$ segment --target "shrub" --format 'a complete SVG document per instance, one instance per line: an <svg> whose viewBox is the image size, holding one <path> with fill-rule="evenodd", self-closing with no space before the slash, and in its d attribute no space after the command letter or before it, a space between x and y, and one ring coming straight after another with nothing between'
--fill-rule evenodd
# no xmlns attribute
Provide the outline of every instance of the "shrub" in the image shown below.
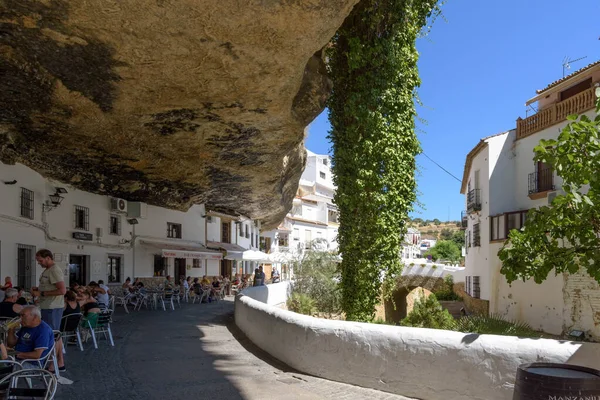
<svg viewBox="0 0 600 400"><path fill-rule="evenodd" d="M314 305L319 312L334 314L341 312L341 292L339 291L338 284L340 275L338 269L337 256L328 252L320 251L311 251L306 253L299 263L294 269L294 293L304 294L313 299Z"/></svg>
<svg viewBox="0 0 600 400"><path fill-rule="evenodd" d="M313 315L316 311L315 302L312 298L305 294L297 293L293 293L290 299L288 299L287 306L290 311L296 312L302 314L309 315Z"/></svg>
<svg viewBox="0 0 600 400"><path fill-rule="evenodd" d="M453 275L448 274L444 278L444 283L443 288L439 290L434 292L434 293L439 301L459 301L463 299L455 293L453 289L454 285Z"/></svg>
<svg viewBox="0 0 600 400"><path fill-rule="evenodd" d="M426 267L426 264L421 264L420 267L422 268Z"/></svg>
<svg viewBox="0 0 600 400"><path fill-rule="evenodd" d="M422 297L415 302L413 309L400 323L403 326L439 329L446 329L453 330L456 326L456 322L447 310L443 309L435 295L433 294L425 298L423 290L421 291Z"/></svg>
<svg viewBox="0 0 600 400"><path fill-rule="evenodd" d="M482 315L473 315L459 319L456 323L456 330L467 333L490 334L511 336L534 337L541 337L541 333L537 332L526 323L518 321L505 320L501 315L493 314L488 316Z"/></svg>

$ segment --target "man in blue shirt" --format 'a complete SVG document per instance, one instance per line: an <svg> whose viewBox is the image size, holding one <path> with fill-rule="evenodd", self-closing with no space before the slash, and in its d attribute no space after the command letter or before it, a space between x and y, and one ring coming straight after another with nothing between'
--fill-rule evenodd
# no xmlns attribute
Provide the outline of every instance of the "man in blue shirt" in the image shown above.
<svg viewBox="0 0 600 400"><path fill-rule="evenodd" d="M52 329L48 324L41 320L41 311L35 306L26 306L20 311L21 323L21 329L15 334L15 328L8 329L7 343L9 347L13 347L17 352L16 359L39 359L46 356L54 344L54 338Z"/></svg>

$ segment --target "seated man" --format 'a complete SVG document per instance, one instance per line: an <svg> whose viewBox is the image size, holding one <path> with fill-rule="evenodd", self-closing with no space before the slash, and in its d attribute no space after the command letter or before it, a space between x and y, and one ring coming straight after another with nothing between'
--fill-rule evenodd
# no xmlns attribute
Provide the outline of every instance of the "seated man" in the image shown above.
<svg viewBox="0 0 600 400"><path fill-rule="evenodd" d="M16 359L39 359L47 355L54 343L54 337L52 329L48 324L41 320L41 311L35 306L26 306L20 311L21 321L21 328L16 335L14 326L8 330L7 343L9 347L13 347L17 352Z"/></svg>
<svg viewBox="0 0 600 400"><path fill-rule="evenodd" d="M19 316L19 314L23 307L22 305L17 304L18 296L18 290L14 288L6 289L6 295L4 301L0 303L0 317L5 317L14 318Z"/></svg>

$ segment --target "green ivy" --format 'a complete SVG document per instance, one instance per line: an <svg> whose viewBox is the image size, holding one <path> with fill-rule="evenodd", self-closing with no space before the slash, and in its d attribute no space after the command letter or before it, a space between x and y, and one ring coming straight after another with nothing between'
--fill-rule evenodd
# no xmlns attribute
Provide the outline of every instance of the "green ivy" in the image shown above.
<svg viewBox="0 0 600 400"><path fill-rule="evenodd" d="M415 201L415 157L421 150L415 131L415 90L420 83L417 67L418 53L414 44L430 17L440 12L436 1L412 0L360 0L335 36L328 53L330 75L333 81L333 92L329 102L329 117L332 127L329 137L333 145L333 157L332 168L337 189L334 201L339 210L340 226L338 233L339 250L342 255L341 276L342 305L348 320L371 321L376 305L380 299L382 276L390 286L401 271L400 252L406 221Z"/></svg>

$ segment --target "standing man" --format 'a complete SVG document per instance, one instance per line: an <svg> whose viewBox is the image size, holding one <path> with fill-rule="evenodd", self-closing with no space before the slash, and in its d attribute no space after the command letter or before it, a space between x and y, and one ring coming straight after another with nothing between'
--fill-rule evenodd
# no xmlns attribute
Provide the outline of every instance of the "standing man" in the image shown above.
<svg viewBox="0 0 600 400"><path fill-rule="evenodd" d="M54 263L52 252L46 249L40 249L36 254L36 260L38 264L44 268L39 280L39 287L32 287L31 294L38 298L41 311L42 320L48 324L54 330L60 330L61 320L64 308L64 296L66 292L62 269ZM56 352L59 370L65 371L64 360L62 350L62 339L57 342Z"/></svg>

